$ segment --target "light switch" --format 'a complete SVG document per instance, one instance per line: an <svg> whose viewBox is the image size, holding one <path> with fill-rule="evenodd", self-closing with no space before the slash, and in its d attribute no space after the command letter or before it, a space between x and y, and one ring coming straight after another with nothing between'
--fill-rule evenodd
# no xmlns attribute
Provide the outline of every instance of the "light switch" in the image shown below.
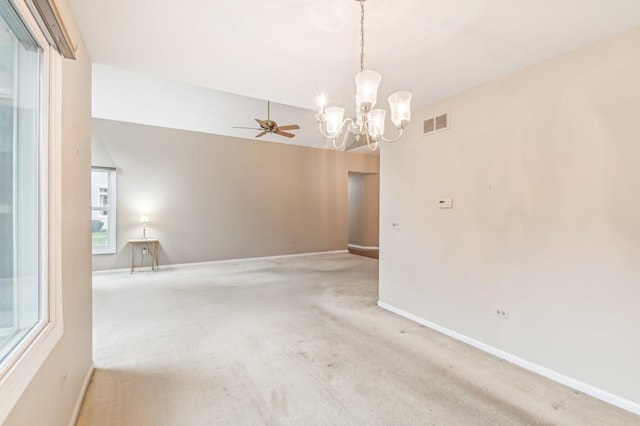
<svg viewBox="0 0 640 426"><path fill-rule="evenodd" d="M397 222L392 222L391 226L392 228L393 229L398 230L399 228L399 223Z"/></svg>

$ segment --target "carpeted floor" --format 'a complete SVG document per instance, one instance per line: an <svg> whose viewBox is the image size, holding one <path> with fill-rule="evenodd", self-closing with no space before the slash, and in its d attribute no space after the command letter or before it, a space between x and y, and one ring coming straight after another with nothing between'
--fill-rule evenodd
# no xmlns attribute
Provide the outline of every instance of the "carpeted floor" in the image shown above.
<svg viewBox="0 0 640 426"><path fill-rule="evenodd" d="M165 267L156 273L111 272L94 275L94 356L96 369L79 416L78 425L374 425L639 425L640 418L467 346L377 307L377 260L347 253L264 260L233 261L177 267Z"/></svg>

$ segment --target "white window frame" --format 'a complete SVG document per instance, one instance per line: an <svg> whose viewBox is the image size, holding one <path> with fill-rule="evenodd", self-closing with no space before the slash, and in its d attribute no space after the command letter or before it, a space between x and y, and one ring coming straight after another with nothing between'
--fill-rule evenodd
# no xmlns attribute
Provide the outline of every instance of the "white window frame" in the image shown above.
<svg viewBox="0 0 640 426"><path fill-rule="evenodd" d="M61 218L61 74L62 58L50 45L24 0L9 0L12 4L36 41L43 49L42 59L39 150L40 158L40 224L41 258L40 271L41 319L17 346L0 364L0 425L4 422L23 393L62 336L63 332L61 271L61 237L62 233Z"/></svg>
<svg viewBox="0 0 640 426"><path fill-rule="evenodd" d="M116 169L109 167L92 166L92 171L100 171L108 173L109 177L107 196L109 203L109 205L91 206L91 212L108 210L108 237L107 246L103 247L92 247L92 254L116 254L116 233L117 229L116 218Z"/></svg>

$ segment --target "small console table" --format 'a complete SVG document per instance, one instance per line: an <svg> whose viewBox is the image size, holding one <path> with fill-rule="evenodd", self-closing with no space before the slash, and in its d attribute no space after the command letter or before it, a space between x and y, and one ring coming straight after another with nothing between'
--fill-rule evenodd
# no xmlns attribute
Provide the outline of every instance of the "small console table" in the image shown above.
<svg viewBox="0 0 640 426"><path fill-rule="evenodd" d="M158 239L130 239L129 242L130 248L130 252L131 266L130 273L134 273L134 268L146 266L143 261L145 252L145 248L152 260L151 267L151 271L156 271L158 267L157 257ZM142 255L141 264L136 266L135 261L135 249L137 246L141 246Z"/></svg>

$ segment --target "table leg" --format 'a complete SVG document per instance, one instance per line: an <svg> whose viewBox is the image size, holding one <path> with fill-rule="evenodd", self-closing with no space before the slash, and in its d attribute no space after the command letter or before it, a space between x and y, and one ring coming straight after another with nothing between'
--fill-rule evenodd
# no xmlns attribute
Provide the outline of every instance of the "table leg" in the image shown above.
<svg viewBox="0 0 640 426"><path fill-rule="evenodd" d="M156 271L157 269L157 242L154 241L153 244L153 250L152 271Z"/></svg>

